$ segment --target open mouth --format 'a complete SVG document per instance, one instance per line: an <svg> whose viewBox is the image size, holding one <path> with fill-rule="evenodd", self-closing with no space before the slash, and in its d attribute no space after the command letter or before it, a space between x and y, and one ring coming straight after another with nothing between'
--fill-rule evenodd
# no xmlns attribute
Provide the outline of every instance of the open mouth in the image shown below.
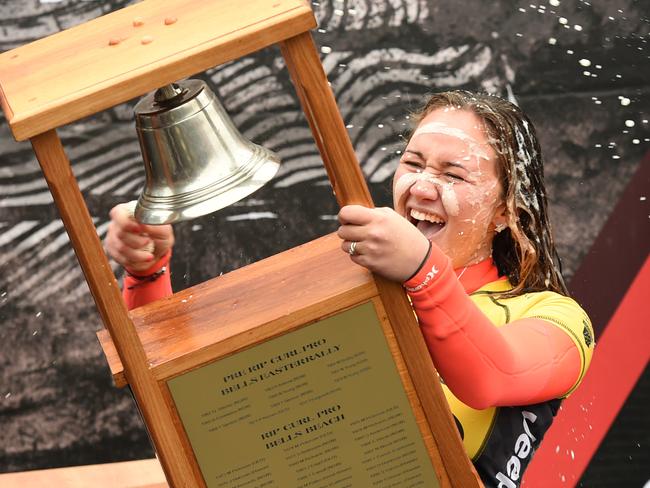
<svg viewBox="0 0 650 488"><path fill-rule="evenodd" d="M446 223L443 218L436 214L422 212L422 211L411 209L409 215L409 221L418 228L418 229L429 241L432 237L443 229Z"/></svg>

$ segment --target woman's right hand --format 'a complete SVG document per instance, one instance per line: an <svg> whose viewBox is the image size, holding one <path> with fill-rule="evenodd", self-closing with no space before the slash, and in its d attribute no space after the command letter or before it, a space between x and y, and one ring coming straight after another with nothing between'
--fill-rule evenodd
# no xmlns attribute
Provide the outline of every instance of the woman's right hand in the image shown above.
<svg viewBox="0 0 650 488"><path fill-rule="evenodd" d="M110 212L110 221L105 242L105 247L109 255L118 263L131 272L136 273L145 271L170 250L174 243L174 233L171 225L147 225L138 223L133 217L132 204L117 204Z"/></svg>

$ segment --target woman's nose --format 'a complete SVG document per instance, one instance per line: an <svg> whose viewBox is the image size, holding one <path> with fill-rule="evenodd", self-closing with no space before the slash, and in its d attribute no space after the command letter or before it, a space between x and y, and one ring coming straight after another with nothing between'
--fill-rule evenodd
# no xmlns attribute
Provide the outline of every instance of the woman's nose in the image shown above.
<svg viewBox="0 0 650 488"><path fill-rule="evenodd" d="M423 176L419 178L410 188L411 195L421 199L435 200L435 199L439 198L439 191L438 184L432 176L426 173L419 173Z"/></svg>

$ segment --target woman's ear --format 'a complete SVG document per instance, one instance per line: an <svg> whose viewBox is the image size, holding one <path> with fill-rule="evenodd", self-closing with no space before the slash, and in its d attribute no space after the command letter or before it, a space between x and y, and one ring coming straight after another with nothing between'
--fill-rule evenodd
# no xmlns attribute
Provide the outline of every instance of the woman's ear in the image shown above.
<svg viewBox="0 0 650 488"><path fill-rule="evenodd" d="M508 227L508 216L507 209L505 203L501 203L496 209L492 223L494 227L495 232L498 233L504 230Z"/></svg>

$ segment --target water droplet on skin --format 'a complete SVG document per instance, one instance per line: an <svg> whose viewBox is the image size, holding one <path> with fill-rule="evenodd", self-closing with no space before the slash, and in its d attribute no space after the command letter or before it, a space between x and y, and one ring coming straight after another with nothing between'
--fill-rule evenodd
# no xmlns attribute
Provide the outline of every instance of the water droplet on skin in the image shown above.
<svg viewBox="0 0 650 488"><path fill-rule="evenodd" d="M321 53L326 54L328 54L332 52L332 48L328 46L322 46L320 49Z"/></svg>
<svg viewBox="0 0 650 488"><path fill-rule="evenodd" d="M629 119L625 121L625 126L630 128L635 126L635 122L632 120Z"/></svg>

